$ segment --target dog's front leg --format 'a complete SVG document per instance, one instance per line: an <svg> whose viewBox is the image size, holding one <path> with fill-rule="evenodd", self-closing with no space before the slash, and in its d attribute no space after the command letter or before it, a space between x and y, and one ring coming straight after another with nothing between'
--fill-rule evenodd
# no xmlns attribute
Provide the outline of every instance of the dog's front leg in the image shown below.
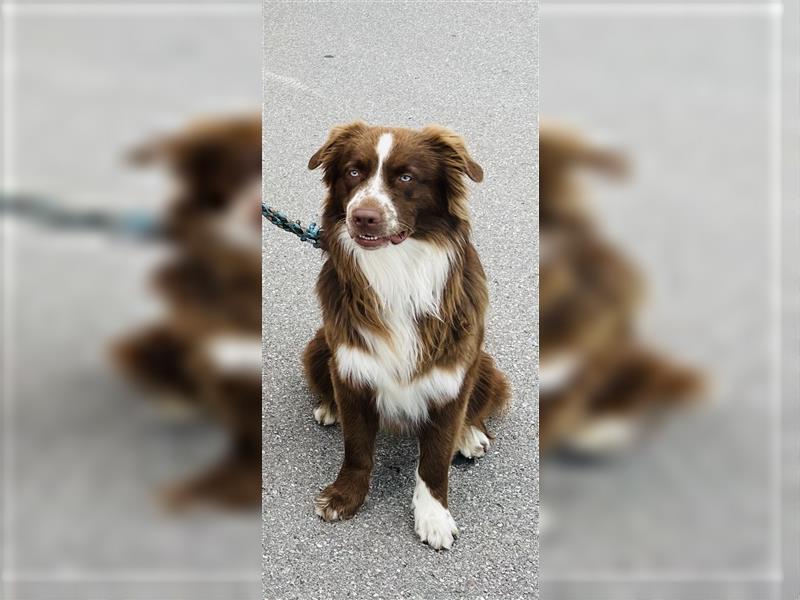
<svg viewBox="0 0 800 600"><path fill-rule="evenodd" d="M327 521L332 521L349 518L355 515L367 496L373 464L375 440L379 426L379 419L369 390L353 388L334 375L334 390L341 423L344 442L344 460L336 480L319 494L315 500L315 513Z"/></svg>
<svg viewBox="0 0 800 600"><path fill-rule="evenodd" d="M432 411L428 421L419 431L419 440L420 454L412 505L414 509L415 529L421 540L435 549L450 549L458 532L456 524L448 509L448 480L455 439L463 419L463 411L456 410L455 402Z"/></svg>

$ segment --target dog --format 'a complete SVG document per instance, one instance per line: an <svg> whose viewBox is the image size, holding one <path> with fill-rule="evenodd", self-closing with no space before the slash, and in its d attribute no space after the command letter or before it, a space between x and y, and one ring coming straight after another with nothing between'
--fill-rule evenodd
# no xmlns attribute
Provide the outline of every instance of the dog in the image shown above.
<svg viewBox="0 0 800 600"><path fill-rule="evenodd" d="M261 128L260 115L208 118L195 122L181 132L153 139L129 154L130 161L139 166L164 165L178 185L163 217L164 241L172 253L155 271L150 284L167 309L159 321L130 333L112 343L111 355L118 368L136 383L155 393L156 405L171 412L206 414L225 429L231 441L226 455L206 472L164 489L163 498L169 508L182 509L198 503L240 509L259 507L261 492Z"/></svg>
<svg viewBox="0 0 800 600"><path fill-rule="evenodd" d="M451 461L457 452L471 459L485 455L492 437L485 424L488 417L505 411L511 398L507 380L483 348L486 313L489 301L485 273L470 237L471 226L466 178L480 184L484 171L471 157L461 137L436 124L419 130L372 126L361 121L332 128L326 141L309 160L308 169L323 168L327 194L322 207L323 244L328 255L315 285L324 323L304 352L303 360L308 384L320 399L313 416L324 426L340 421L344 440L344 459L337 478L314 499L315 513L327 522L354 517L369 491L376 434L383 427L411 433L419 439L419 457L413 501L415 530L422 542L437 550L450 549L459 531L448 507L448 480Z"/></svg>
<svg viewBox="0 0 800 600"><path fill-rule="evenodd" d="M643 277L618 249L603 237L587 203L587 195L578 176L587 170L619 179L629 171L626 159L619 151L591 143L574 128L546 121L540 128L540 362L539 385L540 407L540 449L545 455L559 450L586 458L602 458L627 448L664 415L691 405L704 389L703 376L694 369L679 364L640 341L636 326L636 316L643 306L645 287Z"/></svg>

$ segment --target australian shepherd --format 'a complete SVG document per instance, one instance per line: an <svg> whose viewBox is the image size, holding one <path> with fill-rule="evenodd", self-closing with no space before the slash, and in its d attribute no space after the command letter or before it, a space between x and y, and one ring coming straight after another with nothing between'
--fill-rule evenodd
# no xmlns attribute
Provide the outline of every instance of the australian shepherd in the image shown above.
<svg viewBox="0 0 800 600"><path fill-rule="evenodd" d="M483 170L471 157L461 137L438 125L418 130L372 126L359 122L333 128L323 146L310 158L308 169L322 167L328 192L323 205L323 245L328 256L316 284L324 323L303 354L308 383L320 398L313 415L320 424L341 423L344 440L344 459L337 478L315 498L315 512L326 521L351 518L363 503L369 489L376 435L381 427L403 430L419 438L419 458L413 502L415 529L421 540L436 549L450 549L459 530L448 508L448 478L451 461L456 451L471 459L485 455L492 437L486 427L486 418L506 407L509 399L508 382L483 348L488 295L484 270L471 240L466 178L482 182Z"/></svg>

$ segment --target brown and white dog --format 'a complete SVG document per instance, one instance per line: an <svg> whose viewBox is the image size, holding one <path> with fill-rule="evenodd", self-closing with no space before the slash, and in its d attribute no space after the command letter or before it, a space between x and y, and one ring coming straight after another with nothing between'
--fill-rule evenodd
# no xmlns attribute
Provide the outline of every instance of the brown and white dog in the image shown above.
<svg viewBox="0 0 800 600"><path fill-rule="evenodd" d="M484 420L506 407L510 396L507 381L483 348L488 295L484 270L471 240L465 176L478 183L483 179L482 169L470 156L461 137L442 127L433 125L420 130L369 126L361 121L333 128L323 146L310 158L308 169L323 168L328 193L323 205L323 243L328 255L316 285L324 323L305 351L304 364L309 384L321 399L313 415L322 424L341 422L344 441L344 460L337 478L315 500L315 512L327 522L352 517L363 503L369 488L376 434L381 426L416 434L420 449L413 503L415 529L421 540L436 549L450 549L458 530L448 508L448 478L451 461L456 451L469 458L484 456L491 439Z"/></svg>
<svg viewBox="0 0 800 600"><path fill-rule="evenodd" d="M643 305L645 282L640 272L615 245L605 238L593 216L580 177L582 171L593 171L620 179L628 170L626 158L614 149L594 144L573 128L557 123L542 123L540 130L540 269L539 273L540 357L539 386L540 405L539 438L542 453L561 450L587 457L604 457L624 450L667 415L695 404L704 389L702 373L678 363L642 340L637 327L637 316Z"/></svg>
<svg viewBox="0 0 800 600"><path fill-rule="evenodd" d="M164 305L164 313L155 323L134 330L114 342L110 351L117 366L133 380L156 394L157 404L172 411L205 413L226 430L230 439L229 449L219 462L197 475L165 490L164 498L171 508L182 508L197 504L212 504L229 508L255 508L261 497L261 190L261 116L255 115L205 118L174 134L159 137L136 149L130 156L136 164L165 166L179 187L168 203L164 221L164 244L170 251L169 258L152 273L152 286Z"/></svg>

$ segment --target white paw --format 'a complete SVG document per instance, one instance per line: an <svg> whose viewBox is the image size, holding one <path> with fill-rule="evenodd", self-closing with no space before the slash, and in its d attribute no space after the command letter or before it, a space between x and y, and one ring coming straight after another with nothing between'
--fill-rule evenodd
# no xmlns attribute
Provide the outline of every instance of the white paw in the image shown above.
<svg viewBox="0 0 800 600"><path fill-rule="evenodd" d="M438 550L451 548L455 538L459 533L456 524L449 511L437 500L431 494L426 484L418 475L412 503L414 510L415 530L421 541L428 544L432 548Z"/></svg>
<svg viewBox="0 0 800 600"><path fill-rule="evenodd" d="M335 424L338 420L338 416L336 410L332 408L327 404L322 404L313 410L313 415L315 420L319 425L328 426Z"/></svg>
<svg viewBox="0 0 800 600"><path fill-rule="evenodd" d="M467 426L464 430L460 439L458 451L466 458L476 458L483 457L490 448L490 440L481 430L473 426Z"/></svg>
<svg viewBox="0 0 800 600"><path fill-rule="evenodd" d="M566 442L568 448L590 455L604 456L617 453L629 447L636 439L638 432L635 420L617 417L606 417L592 422L570 435Z"/></svg>

